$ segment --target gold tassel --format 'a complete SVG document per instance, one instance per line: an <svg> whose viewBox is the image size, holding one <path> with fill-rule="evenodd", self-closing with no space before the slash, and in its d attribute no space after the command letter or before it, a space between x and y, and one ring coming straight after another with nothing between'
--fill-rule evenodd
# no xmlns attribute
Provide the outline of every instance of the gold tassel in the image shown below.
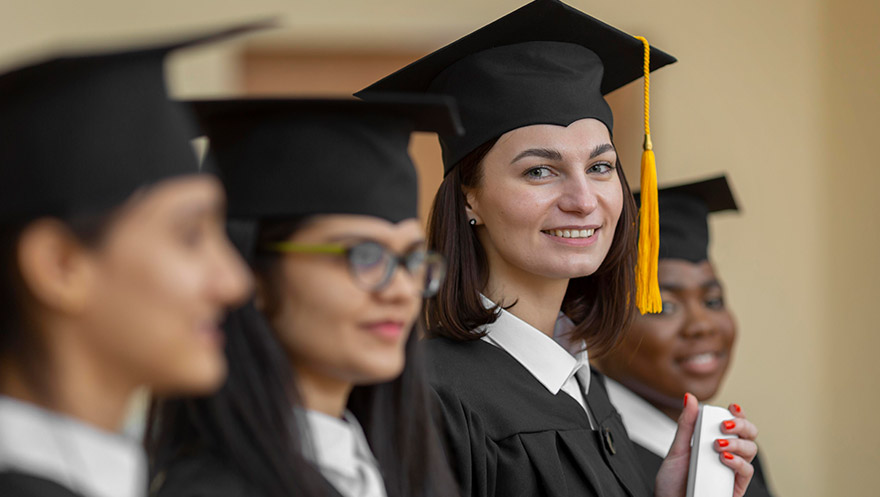
<svg viewBox="0 0 880 497"><path fill-rule="evenodd" d="M641 161L641 200L638 247L638 259L636 269L637 288L636 293L636 305L641 313L658 313L663 309L658 280L659 236L659 214L656 165L650 133L650 46L644 37L636 37L644 44L644 119L645 133L644 150Z"/></svg>

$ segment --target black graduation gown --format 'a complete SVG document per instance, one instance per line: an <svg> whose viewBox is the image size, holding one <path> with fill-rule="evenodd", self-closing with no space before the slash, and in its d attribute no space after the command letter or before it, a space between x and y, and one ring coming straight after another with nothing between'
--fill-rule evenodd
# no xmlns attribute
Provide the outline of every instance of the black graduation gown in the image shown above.
<svg viewBox="0 0 880 497"><path fill-rule="evenodd" d="M0 473L0 496L5 497L82 497L80 494L76 493L56 482L33 475L12 471L8 471Z"/></svg>
<svg viewBox="0 0 880 497"><path fill-rule="evenodd" d="M744 497L772 497L759 457L760 456L756 456L752 463L754 467L755 471L753 478L746 492ZM634 443L639 460L653 488L653 481L664 459L653 452L637 443Z"/></svg>
<svg viewBox="0 0 880 497"><path fill-rule="evenodd" d="M649 487L641 471L633 445L627 436L620 417L610 403L600 375L594 371L587 400L599 426L597 431L591 430L586 413L578 402L566 394L553 395L526 369L505 351L481 340L458 342L442 338L433 338L424 342L428 356L430 384L439 403L438 423L446 441L450 463L459 481L463 497L586 497L590 496L637 497L650 495Z"/></svg>
<svg viewBox="0 0 880 497"><path fill-rule="evenodd" d="M207 452L202 452L197 455L181 459L166 472L158 476L152 487L150 497L266 497L266 495L232 466L214 454ZM327 481L326 497L342 497L331 484Z"/></svg>

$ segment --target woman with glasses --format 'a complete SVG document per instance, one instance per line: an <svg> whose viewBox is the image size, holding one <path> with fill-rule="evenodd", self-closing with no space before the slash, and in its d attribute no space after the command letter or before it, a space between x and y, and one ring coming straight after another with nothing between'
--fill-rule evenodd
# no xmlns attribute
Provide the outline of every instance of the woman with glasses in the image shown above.
<svg viewBox="0 0 880 497"><path fill-rule="evenodd" d="M255 300L231 316L227 325L230 380L220 393L209 398L168 400L156 404L149 438L157 494L163 497L324 495L397 497L455 495L455 486L431 426L415 326L424 297L435 293L444 275L443 258L427 250L423 230L417 218L417 177L406 149L412 130L456 132L456 122L446 99L397 98L375 104L349 100L254 100L195 102L195 108L203 123L229 197L229 226L233 239L252 266L258 289Z"/></svg>

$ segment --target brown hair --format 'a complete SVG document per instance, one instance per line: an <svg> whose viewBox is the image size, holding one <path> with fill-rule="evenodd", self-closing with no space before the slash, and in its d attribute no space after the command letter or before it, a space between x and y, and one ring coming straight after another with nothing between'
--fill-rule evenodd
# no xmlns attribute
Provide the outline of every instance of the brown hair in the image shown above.
<svg viewBox="0 0 880 497"><path fill-rule="evenodd" d="M486 255L474 231L468 222L463 187L478 187L483 177L482 161L498 140L493 139L477 148L460 161L445 178L440 187L431 209L428 226L428 242L430 247L446 257L448 266L447 277L436 296L427 302L425 312L426 327L430 336L441 336L460 341L474 340L486 335L475 330L479 327L494 322L497 318L498 308L485 309L479 295L488 281L488 267ZM634 308L637 229L637 208L623 170L618 160L617 169L624 199L622 210L609 252L595 274L570 280L561 310L577 324L572 338L585 340L593 356L598 357L612 349L619 341L631 322Z"/></svg>

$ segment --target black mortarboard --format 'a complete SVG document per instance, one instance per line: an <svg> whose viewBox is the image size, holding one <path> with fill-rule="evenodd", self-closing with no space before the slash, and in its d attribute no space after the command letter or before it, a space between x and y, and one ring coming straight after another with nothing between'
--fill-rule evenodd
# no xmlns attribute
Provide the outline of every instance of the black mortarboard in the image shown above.
<svg viewBox="0 0 880 497"><path fill-rule="evenodd" d="M446 174L466 155L484 143L516 128L537 124L554 124L566 126L579 119L596 118L612 129L612 112L602 96L643 76L644 42L557 0L537 0L430 54L358 92L357 96L368 99L378 91L404 91L449 94L457 99L467 133L462 137L440 136ZM650 55L651 71L676 61L674 57L652 47Z"/></svg>
<svg viewBox="0 0 880 497"><path fill-rule="evenodd" d="M692 262L700 262L708 259L709 232L708 217L711 213L728 210L739 210L726 176L722 176L683 185L659 189L660 228L659 233L660 240L659 251L659 259L682 259ZM635 200L640 201L638 192Z"/></svg>
<svg viewBox="0 0 880 497"><path fill-rule="evenodd" d="M462 132L452 98L427 95L386 95L381 100L366 102L353 99L256 99L197 101L191 102L209 138L209 156L216 165L227 191L229 216L236 218L263 218L301 216L316 214L361 214L379 217L395 222L417 216L418 190L416 171L407 150L412 131L430 131L452 135Z"/></svg>
<svg viewBox="0 0 880 497"><path fill-rule="evenodd" d="M188 110L168 97L165 81L164 58L171 50L208 42L264 26L257 23L165 44L122 51L63 55L0 74L0 221L23 221L42 216L100 213L121 203L138 188L177 175L198 173L197 160L188 139L194 134L194 124Z"/></svg>

